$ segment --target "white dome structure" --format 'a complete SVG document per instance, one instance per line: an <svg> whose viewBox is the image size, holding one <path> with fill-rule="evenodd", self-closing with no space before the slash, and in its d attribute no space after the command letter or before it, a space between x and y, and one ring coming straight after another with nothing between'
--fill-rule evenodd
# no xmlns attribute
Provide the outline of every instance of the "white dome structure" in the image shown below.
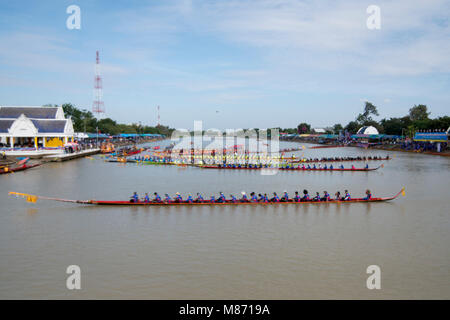
<svg viewBox="0 0 450 320"><path fill-rule="evenodd" d="M375 127L371 126L364 126L360 128L357 133L358 134L372 135L379 134L378 130Z"/></svg>

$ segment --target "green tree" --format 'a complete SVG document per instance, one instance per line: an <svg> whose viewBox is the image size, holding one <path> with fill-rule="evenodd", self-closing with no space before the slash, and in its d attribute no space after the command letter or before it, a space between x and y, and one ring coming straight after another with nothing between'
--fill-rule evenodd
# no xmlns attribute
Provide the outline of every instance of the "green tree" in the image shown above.
<svg viewBox="0 0 450 320"><path fill-rule="evenodd" d="M372 115L379 116L379 114L376 106L371 103L367 101L365 103L364 112L358 115L356 119L356 120L359 124L360 125L369 125L366 123L370 121L374 121L371 116Z"/></svg>
<svg viewBox="0 0 450 320"><path fill-rule="evenodd" d="M415 105L410 109L409 110L409 116L412 121L420 120L424 120L429 119L428 117L430 113L430 112L427 111L427 107L426 105L418 104L420 105Z"/></svg>
<svg viewBox="0 0 450 320"><path fill-rule="evenodd" d="M351 121L346 125L345 130L346 130L350 133L354 133L353 134L357 132L360 127L361 126L357 123L359 122L353 121Z"/></svg>
<svg viewBox="0 0 450 320"><path fill-rule="evenodd" d="M310 133L311 129L311 125L306 123L300 123L297 127L297 132L300 134L305 134Z"/></svg>
<svg viewBox="0 0 450 320"><path fill-rule="evenodd" d="M335 124L332 129L333 130L335 134L337 134L342 130L344 129L341 124Z"/></svg>

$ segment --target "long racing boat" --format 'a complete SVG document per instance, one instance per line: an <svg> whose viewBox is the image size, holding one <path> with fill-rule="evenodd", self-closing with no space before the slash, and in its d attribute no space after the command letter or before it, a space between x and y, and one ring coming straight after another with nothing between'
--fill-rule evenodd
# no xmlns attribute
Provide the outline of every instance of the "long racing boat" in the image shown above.
<svg viewBox="0 0 450 320"><path fill-rule="evenodd" d="M35 164L30 164L32 165L23 164L22 166L16 167L12 167L14 168L8 167L0 168L0 174L5 174L12 173L20 171L22 171L36 167L42 165L39 163Z"/></svg>
<svg viewBox="0 0 450 320"><path fill-rule="evenodd" d="M262 166L262 167L256 166L258 167L249 167L245 166L239 167L233 167L213 165L194 165L197 167L207 169L212 169L235 170L272 170L295 171L361 171L365 172L378 170L381 167L385 167L382 163L380 166L373 168L320 168L294 167L272 167L274 166L266 167Z"/></svg>
<svg viewBox="0 0 450 320"><path fill-rule="evenodd" d="M249 201L245 202L226 200L226 202L212 202L209 200L205 200L201 202L188 202L184 201L180 202L163 202L165 201L157 202L140 202L122 201L100 200L75 200L55 198L34 195L15 192L9 192L9 194L24 197L29 202L34 203L39 199L49 200L54 201L76 203L80 204L109 206L113 205L124 206L200 206L204 205L215 206L233 205L231 206L244 205L262 205L266 206L279 205L292 205L323 204L328 204L332 203L337 204L363 203L382 202L393 200L397 198L401 194L405 197L405 188L402 188L396 195L389 197L374 197L367 200L363 198L356 198L349 200L312 201L295 201L291 199L286 202L251 202Z"/></svg>

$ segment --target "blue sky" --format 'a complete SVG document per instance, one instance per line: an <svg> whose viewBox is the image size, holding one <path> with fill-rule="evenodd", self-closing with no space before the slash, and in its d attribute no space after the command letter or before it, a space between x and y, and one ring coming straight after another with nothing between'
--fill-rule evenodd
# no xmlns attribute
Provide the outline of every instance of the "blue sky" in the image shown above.
<svg viewBox="0 0 450 320"><path fill-rule="evenodd" d="M203 120L204 128L294 127L302 121L318 127L340 123L345 124L361 112L366 99L378 106L381 118L405 115L413 104L428 104L433 116L448 115L450 108L450 2L445 0L376 1L352 0L295 1L291 0L225 1L166 0L140 1L40 1L0 1L0 105L35 105L71 102L81 108L92 109L95 51L99 49L101 58L106 116L125 123L139 122L152 125L156 124L156 106L161 105L161 123L178 128L193 128L193 120ZM81 30L66 29L66 8L74 3L81 8ZM381 8L381 30L368 30L366 8L373 3Z"/></svg>

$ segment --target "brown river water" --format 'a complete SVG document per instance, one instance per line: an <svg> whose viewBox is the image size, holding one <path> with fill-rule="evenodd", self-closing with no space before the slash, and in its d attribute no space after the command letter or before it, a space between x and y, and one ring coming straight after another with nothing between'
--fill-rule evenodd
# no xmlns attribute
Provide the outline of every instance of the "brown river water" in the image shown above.
<svg viewBox="0 0 450 320"><path fill-rule="evenodd" d="M443 157L352 148L306 150L296 155L314 156L395 155L395 159L384 162L385 167L373 172L280 172L270 176L254 171L211 170L188 167L160 166L105 163L98 155L96 160L81 159L63 163L50 163L36 169L0 176L0 299L54 299L321 299L450 299L450 208L449 201L450 159ZM187 193L202 192L204 196L221 191L237 195L241 190L271 193L286 190L291 194L306 188L312 193L348 189L354 197L362 196L366 188L370 188L374 196L392 196L405 186L407 195L385 203L266 206L140 207L99 207L39 200L33 204L7 195L9 190L72 199L127 200L132 192ZM81 290L67 290L66 285L66 267L77 264L81 270ZM366 286L368 265L378 265L381 270L381 290L369 290ZM378 166L380 161L371 161L369 167ZM281 143L281 148L298 144ZM359 162L354 165L361 168L365 163Z"/></svg>

